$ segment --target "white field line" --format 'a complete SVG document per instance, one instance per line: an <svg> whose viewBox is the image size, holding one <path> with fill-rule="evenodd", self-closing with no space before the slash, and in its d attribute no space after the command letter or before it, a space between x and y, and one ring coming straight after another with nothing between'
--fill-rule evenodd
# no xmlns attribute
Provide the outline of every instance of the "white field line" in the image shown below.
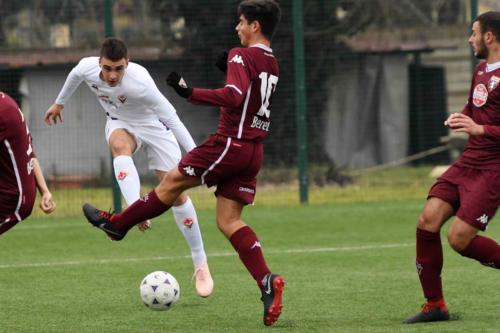
<svg viewBox="0 0 500 333"><path fill-rule="evenodd" d="M26 263L12 264L0 264L0 269L34 268L39 267L68 266L77 266L103 264L118 263L123 263L151 261L171 260L191 258L191 255L180 255L178 256L161 256L137 258L127 258L82 260L51 262ZM363 251L368 250L401 248L415 246L415 243L401 243L397 244L382 244L357 246L335 247L311 248L280 250L266 250L266 254L276 254L280 255L304 253L324 253L353 251ZM208 253L208 258L224 257L236 255L236 252L220 252L218 253Z"/></svg>

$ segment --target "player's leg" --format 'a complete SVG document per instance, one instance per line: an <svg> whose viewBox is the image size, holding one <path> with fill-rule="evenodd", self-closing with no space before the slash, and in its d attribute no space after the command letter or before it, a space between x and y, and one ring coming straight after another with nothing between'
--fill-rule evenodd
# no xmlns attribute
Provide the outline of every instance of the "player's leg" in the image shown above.
<svg viewBox="0 0 500 333"><path fill-rule="evenodd" d="M114 173L121 192L127 204L130 205L140 198L140 178L133 160L132 156L138 147L138 144L135 137L128 131L120 126L124 126L121 122L114 120L108 120L106 128L108 141L113 157L113 161ZM147 220L140 223L138 226L141 232L150 228L150 222Z"/></svg>
<svg viewBox="0 0 500 333"><path fill-rule="evenodd" d="M453 223L448 232L448 240L453 249L464 256L478 261L482 264L489 267L500 269L500 245L494 240L485 236L477 235L478 229L470 225L464 221L458 218L456 218Z"/></svg>
<svg viewBox="0 0 500 333"><path fill-rule="evenodd" d="M148 193L128 207L125 211L120 214L109 214L104 211L98 209L89 204L83 205L83 211L89 223L102 230L113 240L121 240L132 227L143 221L157 217L172 207L178 196L187 189L200 185L200 180L196 178L188 177L181 174L177 168L167 173L158 186L152 191Z"/></svg>
<svg viewBox="0 0 500 333"><path fill-rule="evenodd" d="M281 275L271 273L265 261L259 240L253 230L241 220L241 213L244 205L237 201L229 199L219 194L217 197L217 206L216 215L218 228L228 239L238 254L242 262L254 279L261 290L264 307L264 324L268 326L276 322L282 310L282 294L284 287L284 281Z"/></svg>
<svg viewBox="0 0 500 333"><path fill-rule="evenodd" d="M111 133L108 141L113 157L113 163L116 179L127 205L129 205L139 199L140 195L140 181L138 173L132 158L133 152L137 149L137 144L134 137L127 131L121 128L116 128Z"/></svg>
<svg viewBox="0 0 500 333"><path fill-rule="evenodd" d="M195 208L189 196L185 193L181 193L173 204L172 211L177 227L184 237L191 251L191 255L195 271L193 276L195 280L195 284L197 292L201 297L207 297L212 293L214 284L208 267L207 258L204 248L202 236ZM156 170L157 174L160 180L164 178L165 172Z"/></svg>
<svg viewBox="0 0 500 333"><path fill-rule="evenodd" d="M475 177L470 177L475 181L468 186L469 191L463 194L463 202L448 232L448 240L453 249L462 255L469 258L475 259L484 265L494 268L500 269L500 246L495 240L477 234L479 230L485 230L490 221L493 219L500 204L500 196L497 189L500 188L500 176L497 172L491 171L473 171L478 175Z"/></svg>
<svg viewBox="0 0 500 333"><path fill-rule="evenodd" d="M427 201L417 222L416 243L416 266L420 281L426 300L421 312L416 315L405 320L407 324L422 322L445 320L449 319L448 311L444 301L441 277L441 272L443 265L443 253L440 235L440 230L442 226L454 213L454 208L447 202L437 197L430 197Z"/></svg>

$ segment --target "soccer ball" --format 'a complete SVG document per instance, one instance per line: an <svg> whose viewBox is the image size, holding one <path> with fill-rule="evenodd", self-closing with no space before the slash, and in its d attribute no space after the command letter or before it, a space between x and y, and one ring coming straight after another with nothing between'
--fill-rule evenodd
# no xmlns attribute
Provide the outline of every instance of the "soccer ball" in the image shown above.
<svg viewBox="0 0 500 333"><path fill-rule="evenodd" d="M147 307L153 310L168 310L177 302L180 296L180 290L179 285L174 276L167 272L161 271L156 271L147 275L142 281L139 287L140 289L140 295L143 302Z"/></svg>

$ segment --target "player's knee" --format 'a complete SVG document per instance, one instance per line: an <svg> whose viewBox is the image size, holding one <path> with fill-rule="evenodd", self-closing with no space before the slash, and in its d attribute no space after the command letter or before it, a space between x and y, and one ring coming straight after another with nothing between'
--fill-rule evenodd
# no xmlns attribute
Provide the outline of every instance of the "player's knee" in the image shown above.
<svg viewBox="0 0 500 333"><path fill-rule="evenodd" d="M432 232L436 232L440 230L440 225L439 221L431 216L431 215L424 211L418 218L417 223L417 228L428 231Z"/></svg>
<svg viewBox="0 0 500 333"><path fill-rule="evenodd" d="M453 227L453 225L449 228L447 236L448 242L453 249L459 253L465 249L469 243L472 237L466 232L457 228Z"/></svg>
<svg viewBox="0 0 500 333"><path fill-rule="evenodd" d="M132 148L127 140L117 139L112 142L111 141L110 146L114 156L123 155L130 155L132 152Z"/></svg>

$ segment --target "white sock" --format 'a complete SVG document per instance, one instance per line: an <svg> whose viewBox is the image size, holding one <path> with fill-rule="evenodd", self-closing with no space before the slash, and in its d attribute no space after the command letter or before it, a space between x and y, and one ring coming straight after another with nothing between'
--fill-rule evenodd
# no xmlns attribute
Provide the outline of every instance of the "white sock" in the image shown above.
<svg viewBox="0 0 500 333"><path fill-rule="evenodd" d="M206 255L204 249L203 242L195 209L190 198L188 196L188 200L183 204L179 206L173 206L172 210L177 226L184 236L189 246L190 246L193 263L195 267L205 262L206 260Z"/></svg>
<svg viewBox="0 0 500 333"><path fill-rule="evenodd" d="M122 194L126 201L127 205L130 205L140 198L140 181L138 173L134 163L132 157L124 155L120 155L113 159L113 163L115 175Z"/></svg>

